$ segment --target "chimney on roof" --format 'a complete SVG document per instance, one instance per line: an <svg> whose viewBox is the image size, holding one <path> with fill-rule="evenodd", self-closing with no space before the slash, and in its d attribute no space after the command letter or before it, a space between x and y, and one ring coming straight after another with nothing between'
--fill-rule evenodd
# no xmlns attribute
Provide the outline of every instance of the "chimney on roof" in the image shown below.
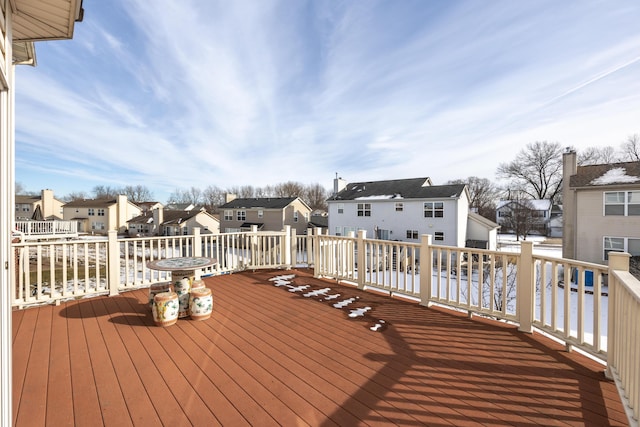
<svg viewBox="0 0 640 427"><path fill-rule="evenodd" d="M153 211L153 226L155 230L155 234L160 234L160 231L161 225L164 221L163 216L163 209L164 208L160 207L159 208L155 208Z"/></svg>
<svg viewBox="0 0 640 427"><path fill-rule="evenodd" d="M333 195L337 194L341 191L346 188L347 182L336 174L336 178L334 180L334 191Z"/></svg>
<svg viewBox="0 0 640 427"><path fill-rule="evenodd" d="M49 189L41 189L41 205L42 214L45 219L57 214L54 209L54 201L53 190Z"/></svg>
<svg viewBox="0 0 640 427"><path fill-rule="evenodd" d="M225 193L225 203L228 203L236 199L237 198L236 194L232 193Z"/></svg>

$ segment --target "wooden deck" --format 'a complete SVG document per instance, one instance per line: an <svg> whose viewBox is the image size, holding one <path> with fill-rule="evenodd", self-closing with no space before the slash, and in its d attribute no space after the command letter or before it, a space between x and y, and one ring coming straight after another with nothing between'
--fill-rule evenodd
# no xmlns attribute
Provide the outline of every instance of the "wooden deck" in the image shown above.
<svg viewBox="0 0 640 427"><path fill-rule="evenodd" d="M214 293L214 314L206 321L181 320L167 328L154 327L145 289L110 297L98 297L13 312L13 413L15 426L160 426L268 425L304 426L401 425L405 426L528 425L628 425L615 385L604 377L603 366L579 354L562 351L563 347L539 334L530 335L517 332L513 326L410 303L312 278L306 271L260 271L207 278L206 284ZM303 296L324 287L341 296L328 302L323 296ZM289 285L276 286L270 278L285 274L296 274ZM351 310L368 308L364 316L350 318ZM336 309L333 305L348 298L355 298L348 306ZM309 285L292 293L292 286Z"/></svg>

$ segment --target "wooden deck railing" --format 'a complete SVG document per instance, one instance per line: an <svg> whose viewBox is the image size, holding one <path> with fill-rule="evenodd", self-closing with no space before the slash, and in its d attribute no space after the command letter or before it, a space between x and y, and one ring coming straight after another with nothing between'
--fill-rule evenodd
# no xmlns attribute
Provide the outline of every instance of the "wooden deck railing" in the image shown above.
<svg viewBox="0 0 640 427"><path fill-rule="evenodd" d="M24 239L34 239L68 237L78 237L77 224L75 221L54 220L40 221L30 220L28 221L15 221L15 231Z"/></svg>
<svg viewBox="0 0 640 427"><path fill-rule="evenodd" d="M615 380L629 408L630 420L638 418L640 375L637 359L640 347L640 282L629 274L625 254L611 253L609 266L533 254L532 243L522 242L520 253L432 245L431 236L423 236L420 244L367 239L364 231L346 237L315 234L298 237L288 228L281 232L258 232L255 228L250 232L201 235L198 229L191 236L171 236L118 239L115 232L110 232L107 238L95 240L58 241L45 243L23 242L14 244L16 273L13 285L14 306L53 302L95 294L112 294L169 280L167 273L147 269L148 261L177 256L205 256L217 259L217 264L202 271L203 275L269 268L313 267L315 277L325 277L352 284L362 289L369 288L413 299L424 305L436 304L515 323L523 333L540 330L565 342L568 350L576 348L607 362L607 371Z"/></svg>

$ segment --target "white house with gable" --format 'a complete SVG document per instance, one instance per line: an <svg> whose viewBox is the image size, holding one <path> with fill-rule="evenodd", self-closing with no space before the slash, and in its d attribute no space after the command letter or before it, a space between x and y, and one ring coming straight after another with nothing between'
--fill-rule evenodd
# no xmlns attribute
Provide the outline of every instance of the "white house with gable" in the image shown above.
<svg viewBox="0 0 640 427"><path fill-rule="evenodd" d="M367 237L417 243L423 233L432 235L434 244L462 247L468 246L495 249L497 245L497 234L498 224L469 212L469 194L466 185L460 184L434 186L429 178L396 179L394 180L347 183L341 179L334 180L334 195L327 200L328 208L328 228L330 234L346 236L350 233L365 229Z"/></svg>

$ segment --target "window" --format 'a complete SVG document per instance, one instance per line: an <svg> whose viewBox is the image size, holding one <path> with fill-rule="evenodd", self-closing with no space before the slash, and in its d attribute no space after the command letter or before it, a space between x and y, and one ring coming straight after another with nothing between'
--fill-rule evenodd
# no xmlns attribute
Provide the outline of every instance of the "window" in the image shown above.
<svg viewBox="0 0 640 427"><path fill-rule="evenodd" d="M335 235L337 236L341 236L342 227L338 226L337 226L335 230Z"/></svg>
<svg viewBox="0 0 640 427"><path fill-rule="evenodd" d="M245 221L246 219L246 211L244 210L238 210L236 214L236 219L239 221Z"/></svg>
<svg viewBox="0 0 640 427"><path fill-rule="evenodd" d="M407 239L418 239L418 231L416 230L408 230L407 229L406 234Z"/></svg>
<svg viewBox="0 0 640 427"><path fill-rule="evenodd" d="M444 232L435 232L434 235L434 241L444 241Z"/></svg>
<svg viewBox="0 0 640 427"><path fill-rule="evenodd" d="M395 205L395 211L398 212L402 212L404 207L404 206L403 202L396 202Z"/></svg>
<svg viewBox="0 0 640 427"><path fill-rule="evenodd" d="M640 191L620 191L616 192L604 192L604 216L631 216L640 215Z"/></svg>
<svg viewBox="0 0 640 427"><path fill-rule="evenodd" d="M604 260L608 260L608 256L609 252L626 252L634 256L640 256L640 238L611 237L605 236L604 239L603 250L604 248Z"/></svg>
<svg viewBox="0 0 640 427"><path fill-rule="evenodd" d="M95 214L94 208L88 208L88 216L94 216Z"/></svg>
<svg viewBox="0 0 640 427"><path fill-rule="evenodd" d="M257 212L258 218L263 218L264 212L262 209L259 209Z"/></svg>
<svg viewBox="0 0 640 427"><path fill-rule="evenodd" d="M442 218L444 215L444 202L424 202L424 217L429 218Z"/></svg>
<svg viewBox="0 0 640 427"><path fill-rule="evenodd" d="M99 216L105 216L105 211L102 207L101 209L98 209L97 214Z"/></svg>
<svg viewBox="0 0 640 427"><path fill-rule="evenodd" d="M293 221L297 223L299 218L298 211L294 211L293 217Z"/></svg>
<svg viewBox="0 0 640 427"><path fill-rule="evenodd" d="M224 220L227 221L232 221L233 219L233 211L231 210L224 210Z"/></svg>
<svg viewBox="0 0 640 427"><path fill-rule="evenodd" d="M640 191L630 191L626 194L628 195L627 200L627 215L640 215Z"/></svg>
<svg viewBox="0 0 640 427"><path fill-rule="evenodd" d="M367 217L371 216L371 204L369 203L358 203L357 206L357 216L367 216Z"/></svg>
<svg viewBox="0 0 640 427"><path fill-rule="evenodd" d="M344 213L344 203L338 203L337 208L337 213L340 214Z"/></svg>
<svg viewBox="0 0 640 427"><path fill-rule="evenodd" d="M92 222L91 225L91 229L94 230L104 230L105 228L105 224L102 222Z"/></svg>

